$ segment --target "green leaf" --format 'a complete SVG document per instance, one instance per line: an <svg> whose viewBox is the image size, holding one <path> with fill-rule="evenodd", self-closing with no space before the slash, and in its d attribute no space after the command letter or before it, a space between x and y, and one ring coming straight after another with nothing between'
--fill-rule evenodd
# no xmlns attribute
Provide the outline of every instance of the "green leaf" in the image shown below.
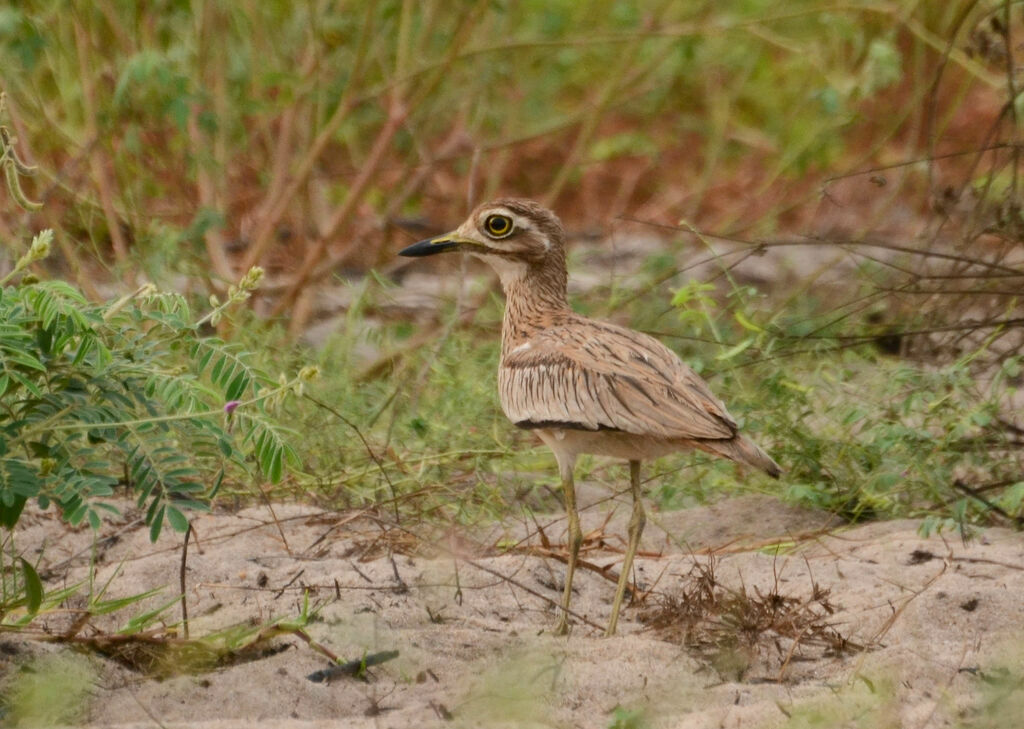
<svg viewBox="0 0 1024 729"><path fill-rule="evenodd" d="M26 352L6 350L6 355L8 360L25 367L43 372L47 371L46 366L36 357Z"/></svg>
<svg viewBox="0 0 1024 729"><path fill-rule="evenodd" d="M742 311L738 310L734 312L734 317L739 324L750 332L760 333L764 332L764 329L754 323L744 315Z"/></svg>
<svg viewBox="0 0 1024 729"><path fill-rule="evenodd" d="M211 381L218 383L220 382L220 374L226 363L227 359L226 355L221 355L214 365L210 375Z"/></svg>
<svg viewBox="0 0 1024 729"><path fill-rule="evenodd" d="M0 503L0 525L12 530L17 523L27 500L24 496L16 496L10 505Z"/></svg>
<svg viewBox="0 0 1024 729"><path fill-rule="evenodd" d="M28 561L23 558L19 558L21 564L26 597L26 606L29 613L34 615L38 610L42 603L44 593L42 583L38 574L34 568Z"/></svg>
<svg viewBox="0 0 1024 729"><path fill-rule="evenodd" d="M154 515L150 527L150 539L154 544L158 539L162 529L164 518L165 509L162 505Z"/></svg>
<svg viewBox="0 0 1024 729"><path fill-rule="evenodd" d="M725 361L734 358L752 345L755 340L753 337L749 337L720 354L715 358L720 361Z"/></svg>
<svg viewBox="0 0 1024 729"><path fill-rule="evenodd" d="M184 509L206 513L210 512L211 509L210 504L205 501L200 501L193 499L179 498L175 498L173 502L174 506Z"/></svg>
<svg viewBox="0 0 1024 729"><path fill-rule="evenodd" d="M127 597L108 600L98 600L89 604L88 609L91 615L104 615L118 611L133 604L141 602L163 591L164 587L158 587L142 593L131 595ZM179 600L176 596L175 600Z"/></svg>
<svg viewBox="0 0 1024 729"><path fill-rule="evenodd" d="M270 463L270 467L267 473L269 480L274 484L280 483L283 471L283 455L284 451L283 447L278 447L273 450L273 454Z"/></svg>
<svg viewBox="0 0 1024 729"><path fill-rule="evenodd" d="M9 376L14 380L23 386L33 395L37 398L42 399L44 396L43 392L34 381L26 377L17 371L13 370L9 372Z"/></svg>
<svg viewBox="0 0 1024 729"><path fill-rule="evenodd" d="M200 374L205 371L214 353L214 349L209 348L199 359L195 366L197 374Z"/></svg>
<svg viewBox="0 0 1024 729"><path fill-rule="evenodd" d="M88 504L79 501L75 507L75 508L65 514L65 519L72 525L77 526L86 516L89 510Z"/></svg>
<svg viewBox="0 0 1024 729"><path fill-rule="evenodd" d="M214 482L213 488L211 490L209 494L209 498L212 499L217 495L223 483L225 474L223 467L219 472Z"/></svg>
<svg viewBox="0 0 1024 729"><path fill-rule="evenodd" d="M186 478L190 478L198 476L198 470L190 465L169 470L164 473L163 478L167 482L179 481ZM177 461L168 458L164 465ZM175 488L182 488L176 485Z"/></svg>
<svg viewBox="0 0 1024 729"><path fill-rule="evenodd" d="M258 445L257 452L260 463L260 467L264 474L269 474L276 447L269 437L263 443L263 445Z"/></svg>
<svg viewBox="0 0 1024 729"><path fill-rule="evenodd" d="M167 521L176 532L183 533L188 529L189 521L187 517L178 509L173 506L167 506L166 513Z"/></svg>
<svg viewBox="0 0 1024 729"><path fill-rule="evenodd" d="M151 623L158 618L169 608L181 602L179 596L174 596L164 603L153 609L143 613L130 619L124 627L118 630L118 634L124 634L129 635L134 634L144 629Z"/></svg>
<svg viewBox="0 0 1024 729"><path fill-rule="evenodd" d="M243 370L234 377L225 394L225 400L230 401L239 399L249 383L249 378L246 372Z"/></svg>

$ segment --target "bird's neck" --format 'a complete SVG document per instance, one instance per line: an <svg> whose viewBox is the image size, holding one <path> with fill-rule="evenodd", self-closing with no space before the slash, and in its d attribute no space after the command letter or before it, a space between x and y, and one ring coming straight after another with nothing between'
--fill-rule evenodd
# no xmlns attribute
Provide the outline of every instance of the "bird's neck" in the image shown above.
<svg viewBox="0 0 1024 729"><path fill-rule="evenodd" d="M520 275L502 276L502 284L506 297L506 305L503 323L502 350L503 354L525 342L537 331L559 325L572 314L567 295L567 275L564 262L549 262L546 266L526 266Z"/></svg>

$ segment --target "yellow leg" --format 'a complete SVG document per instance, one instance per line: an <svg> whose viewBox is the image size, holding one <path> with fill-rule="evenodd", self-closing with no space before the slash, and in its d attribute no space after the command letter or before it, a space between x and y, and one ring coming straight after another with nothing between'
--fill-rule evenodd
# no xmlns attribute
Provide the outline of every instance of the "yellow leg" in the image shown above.
<svg viewBox="0 0 1024 729"><path fill-rule="evenodd" d="M562 482L568 523L569 555L567 566L561 612L555 631L555 635L566 635L568 631L568 621L573 579L579 550L582 542L582 533L577 508L573 477L572 466L567 469L562 468Z"/></svg>
<svg viewBox="0 0 1024 729"><path fill-rule="evenodd" d="M633 498L633 508L632 515L628 528L628 543L624 558L610 617L605 636L609 637L615 634L620 609L627 585L634 558L646 520L644 509L642 503L640 487L640 461L629 461L631 486Z"/></svg>

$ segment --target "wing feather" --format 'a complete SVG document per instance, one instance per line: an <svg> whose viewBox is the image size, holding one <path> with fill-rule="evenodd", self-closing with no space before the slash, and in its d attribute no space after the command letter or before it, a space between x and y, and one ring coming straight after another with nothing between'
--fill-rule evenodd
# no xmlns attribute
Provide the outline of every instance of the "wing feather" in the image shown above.
<svg viewBox="0 0 1024 729"><path fill-rule="evenodd" d="M530 428L556 424L590 430L608 429L665 439L714 440L734 438L738 430L735 422L704 381L665 346L649 336L609 324L580 319L536 333L528 342L504 354L499 371L499 391L504 412L514 422Z"/></svg>

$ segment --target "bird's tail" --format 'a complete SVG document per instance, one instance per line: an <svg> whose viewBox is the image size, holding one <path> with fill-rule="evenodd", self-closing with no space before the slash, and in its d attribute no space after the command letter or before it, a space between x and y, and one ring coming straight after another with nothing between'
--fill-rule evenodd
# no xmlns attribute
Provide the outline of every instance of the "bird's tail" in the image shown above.
<svg viewBox="0 0 1024 729"><path fill-rule="evenodd" d="M730 440L705 440L699 442L698 447L711 453L722 456L737 462L755 467L763 471L773 478L778 478L783 471L777 463L755 443L743 435L738 435Z"/></svg>

